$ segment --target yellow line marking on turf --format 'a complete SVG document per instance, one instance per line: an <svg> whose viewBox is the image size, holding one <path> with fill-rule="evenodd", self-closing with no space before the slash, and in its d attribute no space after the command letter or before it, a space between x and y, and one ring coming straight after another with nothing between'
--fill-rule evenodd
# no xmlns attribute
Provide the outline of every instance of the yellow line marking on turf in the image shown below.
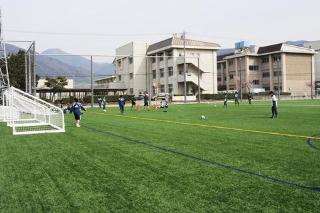
<svg viewBox="0 0 320 213"><path fill-rule="evenodd" d="M118 115L113 115L100 113L90 112L94 114L95 114L111 116L118 117L123 117L133 119L143 120L150 121L163 122L167 123L184 125L189 126L203 127L210 128L221 129L238 131L243 132L257 133L259 134L270 135L281 136L290 137L307 139L311 139L320 140L320 137L317 137L300 135L285 133L271 132L267 131L253 130L249 129L245 129L230 127L221 126L211 125L202 124L192 123L183 122L168 120L164 120L152 118L138 117L134 116Z"/></svg>

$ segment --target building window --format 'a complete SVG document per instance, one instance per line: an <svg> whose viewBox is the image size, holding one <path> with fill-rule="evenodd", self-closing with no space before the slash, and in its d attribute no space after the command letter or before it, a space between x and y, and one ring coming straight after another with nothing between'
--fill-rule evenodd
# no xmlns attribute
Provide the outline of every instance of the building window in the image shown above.
<svg viewBox="0 0 320 213"><path fill-rule="evenodd" d="M260 83L260 81L258 80L254 80L251 82L255 85L259 85Z"/></svg>
<svg viewBox="0 0 320 213"><path fill-rule="evenodd" d="M121 81L121 75L118 76L119 81Z"/></svg>
<svg viewBox="0 0 320 213"><path fill-rule="evenodd" d="M152 73L153 79L156 79L156 70L152 70Z"/></svg>
<svg viewBox="0 0 320 213"><path fill-rule="evenodd" d="M228 78L224 77L224 81L227 81L227 79Z"/></svg>
<svg viewBox="0 0 320 213"><path fill-rule="evenodd" d="M167 53L168 59L171 59L173 55L173 52L172 51L168 51Z"/></svg>
<svg viewBox="0 0 320 213"><path fill-rule="evenodd" d="M168 67L168 74L169 76L173 76L173 67Z"/></svg>
<svg viewBox="0 0 320 213"><path fill-rule="evenodd" d="M270 87L264 87L265 91L270 91Z"/></svg>
<svg viewBox="0 0 320 213"><path fill-rule="evenodd" d="M168 84L168 89L170 94L172 94L173 90L173 84Z"/></svg>
<svg viewBox="0 0 320 213"><path fill-rule="evenodd" d="M263 57L261 60L263 64L268 63L269 63L269 57Z"/></svg>
<svg viewBox="0 0 320 213"><path fill-rule="evenodd" d="M220 81L221 81L221 77L218 77L217 80Z"/></svg>
<svg viewBox="0 0 320 213"><path fill-rule="evenodd" d="M131 80L132 78L133 80L133 73L130 73L129 75Z"/></svg>
<svg viewBox="0 0 320 213"><path fill-rule="evenodd" d="M221 64L217 64L217 69L221 69Z"/></svg>
<svg viewBox="0 0 320 213"><path fill-rule="evenodd" d="M275 71L274 74L274 76L281 76L281 71Z"/></svg>
<svg viewBox="0 0 320 213"><path fill-rule="evenodd" d="M259 70L259 66L255 65L250 65L249 68L249 70L254 71L255 71Z"/></svg>
<svg viewBox="0 0 320 213"><path fill-rule="evenodd" d="M160 92L163 93L165 92L165 86L164 85L160 85Z"/></svg>
<svg viewBox="0 0 320 213"><path fill-rule="evenodd" d="M235 63L234 62L233 60L229 60L228 63L229 66L231 66Z"/></svg>
<svg viewBox="0 0 320 213"><path fill-rule="evenodd" d="M273 56L273 62L281 61L281 56Z"/></svg>
<svg viewBox="0 0 320 213"><path fill-rule="evenodd" d="M270 73L268 72L266 72L262 74L263 79L264 78L266 78L270 77Z"/></svg>
<svg viewBox="0 0 320 213"><path fill-rule="evenodd" d="M130 88L130 93L132 96L133 92L133 88Z"/></svg>
<svg viewBox="0 0 320 213"><path fill-rule="evenodd" d="M156 62L156 58L154 56L150 56L153 58L151 58L151 62L154 63Z"/></svg>
<svg viewBox="0 0 320 213"><path fill-rule="evenodd" d="M160 69L160 76L161 78L164 77L164 69Z"/></svg>
<svg viewBox="0 0 320 213"><path fill-rule="evenodd" d="M159 61L163 61L164 57L163 59L163 53L161 53L157 56L159 56Z"/></svg>
<svg viewBox="0 0 320 213"><path fill-rule="evenodd" d="M233 79L235 77L233 75L229 75L229 79Z"/></svg>
<svg viewBox="0 0 320 213"><path fill-rule="evenodd" d="M133 57L129 57L129 64L132 64L133 62Z"/></svg>
<svg viewBox="0 0 320 213"><path fill-rule="evenodd" d="M122 68L121 67L121 59L120 59L116 61L118 62L117 63L118 67Z"/></svg>

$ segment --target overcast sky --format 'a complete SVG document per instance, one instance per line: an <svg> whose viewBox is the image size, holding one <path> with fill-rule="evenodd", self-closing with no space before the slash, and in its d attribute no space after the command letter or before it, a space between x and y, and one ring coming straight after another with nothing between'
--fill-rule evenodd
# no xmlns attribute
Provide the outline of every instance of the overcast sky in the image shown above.
<svg viewBox="0 0 320 213"><path fill-rule="evenodd" d="M170 37L171 34L186 31L188 37L218 43L223 47L233 47L235 42L241 40L249 40L251 44L265 45L288 40L320 40L320 27L318 23L320 19L320 0L270 0L266 1L256 0L120 0L106 0L0 0L3 19L4 36L6 40L35 40L37 52L50 48L59 48L74 54L114 54L115 48L131 41L140 41L155 42Z"/></svg>

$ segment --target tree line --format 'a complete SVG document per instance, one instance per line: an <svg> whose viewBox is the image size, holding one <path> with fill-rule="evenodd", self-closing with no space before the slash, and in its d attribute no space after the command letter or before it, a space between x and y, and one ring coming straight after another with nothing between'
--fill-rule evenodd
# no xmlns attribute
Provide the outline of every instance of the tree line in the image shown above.
<svg viewBox="0 0 320 213"><path fill-rule="evenodd" d="M24 91L26 89L25 68L25 51L20 49L16 54L9 54L7 57L8 70L9 72L10 86L12 86L19 89ZM58 76L60 77L54 78L46 77L46 79L45 86L51 89L53 96L50 98L53 100L55 95L63 90L66 85L67 87L68 83L67 78L63 76ZM39 75L36 75L36 85L38 85L38 80L39 82L40 76Z"/></svg>

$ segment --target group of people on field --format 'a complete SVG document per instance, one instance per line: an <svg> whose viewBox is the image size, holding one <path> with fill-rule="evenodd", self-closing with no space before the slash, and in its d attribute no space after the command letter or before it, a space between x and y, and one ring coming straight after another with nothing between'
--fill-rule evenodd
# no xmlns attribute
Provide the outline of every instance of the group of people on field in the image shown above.
<svg viewBox="0 0 320 213"><path fill-rule="evenodd" d="M235 92L234 95L234 102L236 106L239 106L240 104L240 100L239 102L240 98L238 92ZM224 107L227 108L228 102L228 95L226 92L224 95ZM253 97L251 93L249 93L248 96L248 102L251 106L252 102Z"/></svg>
<svg viewBox="0 0 320 213"><path fill-rule="evenodd" d="M69 107L65 110L68 111L74 114L74 116L76 123L76 127L80 127L80 123L82 112L81 114L81 110L86 111L86 110L77 98L75 98L73 104L67 106ZM271 118L277 118L278 116L277 105L278 107L278 100L276 95L271 91L270 93L272 106L271 109L272 114ZM118 101L119 110L121 114L123 114L125 109L126 100L125 100L124 96L120 95ZM149 104L150 98L148 94L149 93L144 93L143 100L144 105L144 109L145 111L149 111ZM141 111L140 110L140 105L137 105L137 100L134 96L131 99L131 110ZM167 97L161 99L160 106L160 108L164 108L164 112L167 112L168 106L168 101ZM98 104L101 109L106 110L106 99L105 97L103 98L98 98ZM239 106L239 100L240 100L238 92L237 91L234 95L234 101L236 106ZM153 107L154 105L154 111L157 111L158 107L158 101L157 97L155 97ZM226 92L224 95L224 107L227 107L228 98L228 94ZM252 94L248 94L248 103L251 104L252 98Z"/></svg>
<svg viewBox="0 0 320 213"><path fill-rule="evenodd" d="M277 118L278 114L277 108L278 102L277 104L278 100L277 97L273 91L270 91L269 93L271 97L272 106L271 108L272 114L271 118ZM239 100L240 100L238 92L235 92L234 95L234 102L236 106L239 106L240 104ZM224 107L227 108L228 102L228 95L226 92L224 95ZM251 106L253 97L251 93L249 93L248 96L248 102Z"/></svg>

